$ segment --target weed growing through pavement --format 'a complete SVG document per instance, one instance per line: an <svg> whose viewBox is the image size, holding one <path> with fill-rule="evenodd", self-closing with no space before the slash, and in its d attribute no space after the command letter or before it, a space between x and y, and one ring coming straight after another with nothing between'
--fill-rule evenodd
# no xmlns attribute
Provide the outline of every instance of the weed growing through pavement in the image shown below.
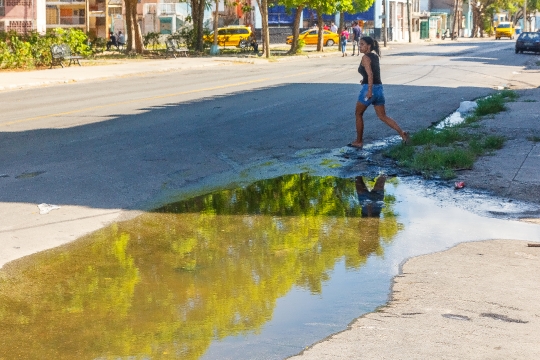
<svg viewBox="0 0 540 360"><path fill-rule="evenodd" d="M409 145L402 144L392 147L385 151L385 155L395 160L399 166L406 168L427 178L438 177L445 179L455 178L455 170L471 169L476 159L502 147L505 141L504 137L489 134L477 129L482 129L478 122L485 116L497 113L505 110L505 102L514 101L518 96L514 91L504 90L489 97L477 101L478 106L475 112L458 125L441 129L429 128L413 134Z"/></svg>
<svg viewBox="0 0 540 360"><path fill-rule="evenodd" d="M510 90L503 90L491 96L481 99L477 101L477 107L474 114L478 116L482 116L490 114L495 114L506 110L505 102L510 101L514 101L518 96L514 91Z"/></svg>
<svg viewBox="0 0 540 360"><path fill-rule="evenodd" d="M526 139L532 142L540 142L540 136L533 135L533 136L526 137L528 138Z"/></svg>

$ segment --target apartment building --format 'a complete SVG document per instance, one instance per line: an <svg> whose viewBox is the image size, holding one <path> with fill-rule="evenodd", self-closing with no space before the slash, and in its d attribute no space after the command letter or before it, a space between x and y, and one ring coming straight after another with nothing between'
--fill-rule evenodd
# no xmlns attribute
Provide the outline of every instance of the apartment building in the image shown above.
<svg viewBox="0 0 540 360"><path fill-rule="evenodd" d="M40 32L45 32L46 23L45 20L45 0L0 0L0 31L9 31L14 30L20 33L23 33L34 29Z"/></svg>

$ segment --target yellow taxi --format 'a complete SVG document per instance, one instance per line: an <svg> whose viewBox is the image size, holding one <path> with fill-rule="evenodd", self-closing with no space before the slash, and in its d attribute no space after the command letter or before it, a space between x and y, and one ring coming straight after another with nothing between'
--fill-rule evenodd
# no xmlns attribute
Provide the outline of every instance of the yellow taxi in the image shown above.
<svg viewBox="0 0 540 360"><path fill-rule="evenodd" d="M299 40L303 40L306 45L316 45L318 41L318 29L309 29L299 34ZM331 46L335 44L339 43L339 35L328 30L324 30L323 37L323 44L326 46ZM291 44L293 36L288 36L286 40L286 44Z"/></svg>
<svg viewBox="0 0 540 360"><path fill-rule="evenodd" d="M247 26L240 26L231 26L220 28L218 28L218 45L225 46L239 46L241 41L242 40L246 40L250 38L252 34L251 28ZM208 35L204 37L204 40L212 43L214 40L214 31Z"/></svg>
<svg viewBox="0 0 540 360"><path fill-rule="evenodd" d="M515 31L515 29L512 23L508 22L502 22L497 25L495 32L495 37L498 41L501 37L507 37L511 39L514 39Z"/></svg>

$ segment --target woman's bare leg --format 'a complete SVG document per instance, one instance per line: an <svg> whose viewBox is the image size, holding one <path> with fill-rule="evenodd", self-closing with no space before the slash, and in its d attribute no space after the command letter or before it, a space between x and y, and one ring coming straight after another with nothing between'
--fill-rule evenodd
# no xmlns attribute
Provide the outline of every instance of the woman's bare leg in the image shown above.
<svg viewBox="0 0 540 360"><path fill-rule="evenodd" d="M362 148L363 146L363 135L364 127L363 114L367 108L368 107L361 103L362 102L357 102L356 105L355 113L356 121L356 130L357 136L355 141L350 144L354 147Z"/></svg>
<svg viewBox="0 0 540 360"><path fill-rule="evenodd" d="M409 140L409 136L408 132L402 130L397 123L397 122L388 116L386 114L384 105L376 105L378 106L374 106L375 111L379 119L397 132L401 137L404 142L408 142Z"/></svg>

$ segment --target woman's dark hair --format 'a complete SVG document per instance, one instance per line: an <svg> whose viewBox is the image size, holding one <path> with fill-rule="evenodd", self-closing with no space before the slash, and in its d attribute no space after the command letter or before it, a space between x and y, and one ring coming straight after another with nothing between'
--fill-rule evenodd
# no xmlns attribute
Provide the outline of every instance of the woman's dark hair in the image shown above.
<svg viewBox="0 0 540 360"><path fill-rule="evenodd" d="M362 42L363 40L366 44L370 45L372 51L373 51L380 57L381 57L380 48L378 42L372 38L368 36L360 38Z"/></svg>

